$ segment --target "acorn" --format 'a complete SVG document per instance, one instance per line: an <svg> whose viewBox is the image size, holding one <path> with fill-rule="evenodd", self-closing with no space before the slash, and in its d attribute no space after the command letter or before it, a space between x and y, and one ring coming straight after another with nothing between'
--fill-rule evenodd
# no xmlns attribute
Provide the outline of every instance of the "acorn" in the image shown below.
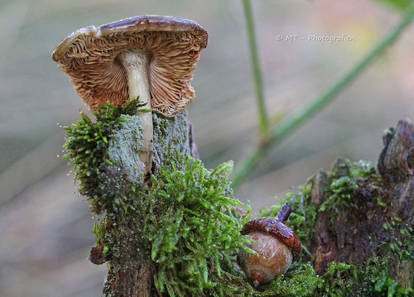
<svg viewBox="0 0 414 297"><path fill-rule="evenodd" d="M246 223L243 227L241 233L247 236L255 242L246 245L257 253L255 254L242 251L240 257L242 267L246 274L252 281L254 286L256 287L263 283L271 281L288 270L293 260L300 253L301 245L294 231L283 223L288 219L292 209L288 203L284 203L276 218L256 218Z"/></svg>

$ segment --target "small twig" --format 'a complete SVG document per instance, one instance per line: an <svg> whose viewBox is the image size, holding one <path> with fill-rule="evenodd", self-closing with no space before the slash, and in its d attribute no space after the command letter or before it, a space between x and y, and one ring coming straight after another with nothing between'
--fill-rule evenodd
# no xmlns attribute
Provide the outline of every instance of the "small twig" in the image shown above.
<svg viewBox="0 0 414 297"><path fill-rule="evenodd" d="M292 211L292 207L287 203L284 203L278 213L276 217L279 221L284 222L288 219L289 216Z"/></svg>
<svg viewBox="0 0 414 297"><path fill-rule="evenodd" d="M265 142L267 138L269 130L269 123L266 106L264 98L263 89L263 83L260 65L257 50L257 42L256 42L252 10L250 0L242 0L247 29L247 33L249 42L251 61L253 69L253 73L255 84L256 93L256 97L258 105L259 119L259 129L262 137Z"/></svg>
<svg viewBox="0 0 414 297"><path fill-rule="evenodd" d="M270 134L269 140L261 145L242 162L233 179L233 187L237 187L245 178L248 174L258 163L263 157L270 147L279 142L288 135L332 101L338 93L351 83L367 66L397 39L406 28L414 20L414 3L406 11L399 24L381 41L377 45L330 88L321 96L315 99L313 102L303 109L298 111L279 124Z"/></svg>

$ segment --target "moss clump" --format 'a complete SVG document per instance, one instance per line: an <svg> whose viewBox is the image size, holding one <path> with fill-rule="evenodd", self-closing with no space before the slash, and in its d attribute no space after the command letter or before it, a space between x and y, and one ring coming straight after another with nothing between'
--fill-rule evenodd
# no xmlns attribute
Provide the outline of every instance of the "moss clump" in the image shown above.
<svg viewBox="0 0 414 297"><path fill-rule="evenodd" d="M356 265L338 262L333 262L329 264L327 272L323 276L323 285L319 287L314 296L332 297L345 297L349 296L360 297L374 297L411 296L414 292L412 289L407 289L403 287L396 281L389 276L388 267L388 260L373 257L363 263Z"/></svg>
<svg viewBox="0 0 414 297"><path fill-rule="evenodd" d="M314 296L317 288L323 284L322 278L316 275L312 266L310 263L294 262L287 272L271 282L263 285L258 288L254 288L241 272L241 274L234 273L232 274L225 272L223 273L220 279L220 286L225 289L228 288L228 293L223 296L254 297L299 297ZM218 294L211 294L210 296L218 296Z"/></svg>
<svg viewBox="0 0 414 297"><path fill-rule="evenodd" d="M317 275L316 275L312 266L310 263L294 262L287 273L278 277L278 278L262 288L263 291L256 291L253 296L261 297L270 296L274 297L275 296L279 297L314 296L316 291L319 287L323 285L323 279Z"/></svg>
<svg viewBox="0 0 414 297"><path fill-rule="evenodd" d="M169 166L164 166L152 179L152 185L146 192L141 211L144 215L143 233L151 245L151 258L157 265L157 272L155 276L155 285L162 292L167 292L171 296L188 296L205 295L213 292L222 296L231 296L231 288L224 288L218 283L223 272L230 272L234 269L232 262L240 248L246 249L244 244L248 239L239 233L243 225L247 220L247 214L241 216L236 214L234 208L242 205L241 201L231 198L230 183L229 175L232 167L232 163L224 163L211 171L205 169L201 161L187 156L184 162L184 169L178 169L174 162Z"/></svg>
<svg viewBox="0 0 414 297"><path fill-rule="evenodd" d="M414 231L413 227L406 223L402 223L400 218L394 217L388 221L383 224L383 229L387 232L387 236L384 241L384 243L381 247L384 253L391 251L400 261L407 260L414 261Z"/></svg>
<svg viewBox="0 0 414 297"><path fill-rule="evenodd" d="M66 153L63 157L69 159L73 168L74 178L80 182L79 187L79 193L87 197L95 213L98 214L104 210L112 207L113 202L109 194L114 190L100 182L100 175L102 172L102 164L112 165L111 161L108 157L108 144L112 136L112 131L120 126L123 121L121 114L131 115L135 114L139 106L138 100L131 100L123 106L113 106L108 102L106 106L100 106L94 114L97 118L95 123L85 114L81 112L81 119L75 122L70 126L63 127L66 131L66 140L64 147Z"/></svg>
<svg viewBox="0 0 414 297"><path fill-rule="evenodd" d="M330 178L331 179L330 190L327 194L327 199L320 205L319 210L320 212L329 211L333 221L343 208L351 208L355 207L352 199L355 195L355 193L359 186L358 181L362 181L370 176L376 176L376 171L369 162L361 161L358 163L354 163L347 160L339 159L332 170Z"/></svg>
<svg viewBox="0 0 414 297"><path fill-rule="evenodd" d="M105 226L106 222L105 218L100 221L95 221L93 225L91 233L95 235L97 244L99 245L103 245L103 241L105 236L106 230Z"/></svg>
<svg viewBox="0 0 414 297"><path fill-rule="evenodd" d="M174 163L164 166L152 179L152 186L137 196L146 194L139 211L143 219L143 233L150 246L152 260L156 263L155 284L159 291L163 292L168 296L233 296L247 297L284 296L312 296L323 281L314 271L309 263L295 262L288 272L265 286L255 289L238 266L237 257L240 249L247 249L244 244L249 240L239 232L248 219L248 212L241 216L235 207L243 206L241 202L231 197L230 178L232 163L223 163L213 170L206 170L201 161L187 156L181 169L176 167Z"/></svg>
<svg viewBox="0 0 414 297"><path fill-rule="evenodd" d="M240 215L235 207L243 206L241 202L231 197L231 192L229 176L232 166L228 163L223 163L213 170L206 170L201 161L186 156L183 167L178 169L173 162L170 166L166 165L152 178L152 186L140 194L146 197L139 209L143 220L143 233L150 246L152 259L156 264L155 284L157 288L168 296L238 296L242 297L289 296L313 296L319 287L323 285L324 280L316 275L310 263L300 262L294 263L286 274L257 289L252 286L238 265L237 256L240 249L245 249L246 238L240 234L241 227L248 219L248 213Z"/></svg>

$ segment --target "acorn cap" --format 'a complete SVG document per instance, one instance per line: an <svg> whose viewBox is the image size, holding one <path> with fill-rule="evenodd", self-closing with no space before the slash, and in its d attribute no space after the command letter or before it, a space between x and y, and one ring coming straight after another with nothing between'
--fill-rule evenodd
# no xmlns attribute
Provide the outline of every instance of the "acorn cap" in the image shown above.
<svg viewBox="0 0 414 297"><path fill-rule="evenodd" d="M89 26L73 32L56 47L52 54L52 59L58 63L59 67L71 77L75 89L81 98L92 108L105 104L108 100L115 105L123 104L129 99L127 79L125 70L117 57L121 52L138 50L146 53L150 56L149 73L151 103L152 109L166 116L173 116L184 109L193 100L195 93L190 83L201 50L207 46L208 33L198 24L194 21L165 16L146 15L133 17L97 27Z"/></svg>
<svg viewBox="0 0 414 297"><path fill-rule="evenodd" d="M293 251L294 257L297 257L300 251L301 245L294 231L279 220L274 218L257 218L248 222L244 225L242 229L241 234L245 235L254 232L261 232L269 234L276 238L282 242Z"/></svg>

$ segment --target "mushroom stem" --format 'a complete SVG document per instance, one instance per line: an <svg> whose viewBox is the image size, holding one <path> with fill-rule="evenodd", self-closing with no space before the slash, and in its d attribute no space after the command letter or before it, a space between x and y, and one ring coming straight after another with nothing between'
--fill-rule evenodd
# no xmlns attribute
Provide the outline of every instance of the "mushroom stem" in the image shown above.
<svg viewBox="0 0 414 297"><path fill-rule="evenodd" d="M149 55L143 51L126 51L120 54L118 57L125 70L127 75L129 96L131 98L138 98L140 103L143 104L143 109L151 109L150 95L148 74L149 60ZM142 122L143 132L143 145L142 149L139 153L139 157L144 166L145 174L150 173L151 167L153 132L153 125L152 112L138 112L137 115L139 115Z"/></svg>

